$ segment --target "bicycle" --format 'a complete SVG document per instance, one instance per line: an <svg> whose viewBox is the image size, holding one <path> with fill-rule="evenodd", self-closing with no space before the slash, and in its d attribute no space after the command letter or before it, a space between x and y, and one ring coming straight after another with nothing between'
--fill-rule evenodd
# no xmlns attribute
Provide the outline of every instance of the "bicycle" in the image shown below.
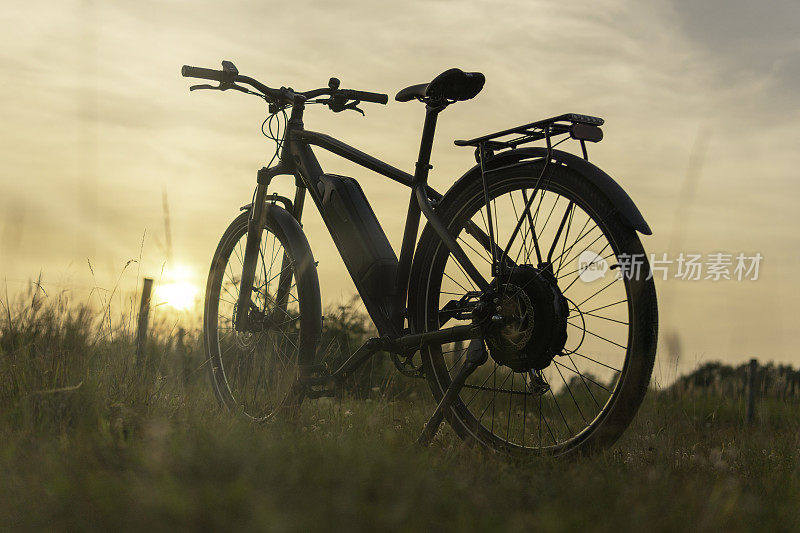
<svg viewBox="0 0 800 533"><path fill-rule="evenodd" d="M341 381L378 352L386 352L403 375L426 379L438 405L418 440L427 445L445 417L459 436L501 453L526 456L588 453L610 446L628 427L644 397L652 371L657 339L657 306L654 282L638 235L652 232L632 200L610 176L588 161L587 143L602 141L601 118L577 114L565 114L467 140L456 140L455 145L474 148L476 163L442 195L427 185L437 116L450 105L476 97L486 81L481 73L449 69L427 83L407 87L395 95L399 102L418 100L426 105L418 160L413 173L404 172L329 136L303 128L304 109L311 104L327 105L332 112L357 111L362 103L387 104L388 95L340 88L340 81L332 77L327 87L303 92L284 87L276 90L240 73L232 63L224 60L222 70L183 66L182 76L217 81L218 85L194 85L190 89L236 90L263 98L283 132L272 132L278 163L259 169L253 200L226 230L215 252L207 284L204 311L204 343L214 391L222 406L256 420L268 420L284 410L296 409L304 400L333 395ZM379 335L370 339L335 368L317 358L323 318L315 259L300 223L307 192L320 212ZM311 147L324 149L412 189L398 258L356 179L324 173ZM267 193L271 180L279 175L295 176L295 198ZM579 142L581 156L555 149L568 139ZM421 215L427 222L417 241ZM638 268L631 268L629 258L639 257ZM523 146L541 140L545 146Z"/></svg>

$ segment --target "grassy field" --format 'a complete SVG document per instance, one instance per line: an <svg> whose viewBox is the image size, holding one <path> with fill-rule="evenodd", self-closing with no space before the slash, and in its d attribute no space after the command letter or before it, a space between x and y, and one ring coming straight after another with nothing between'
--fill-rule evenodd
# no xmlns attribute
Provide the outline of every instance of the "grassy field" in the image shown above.
<svg viewBox="0 0 800 533"><path fill-rule="evenodd" d="M307 404L298 417L256 426L220 413L212 397L196 339L189 333L181 341L163 324L149 344L146 364L137 368L130 329L50 298L2 307L0 326L0 522L4 529L145 530L229 528L276 530L523 530L570 531L580 528L602 531L634 530L669 531L690 529L699 531L800 530L800 402L764 398L754 427L744 427L742 398L708 389L694 391L652 390L635 423L613 449L594 457L570 461L515 462L465 445L446 427L428 450L412 444L434 405L423 383L410 380L400 395L397 381L368 389L362 398L326 399Z"/></svg>

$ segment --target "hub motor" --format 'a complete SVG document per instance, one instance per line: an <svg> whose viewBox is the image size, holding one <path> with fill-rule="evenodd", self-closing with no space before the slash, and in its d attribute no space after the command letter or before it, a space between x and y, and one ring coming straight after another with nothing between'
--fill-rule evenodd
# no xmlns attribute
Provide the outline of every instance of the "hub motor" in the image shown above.
<svg viewBox="0 0 800 533"><path fill-rule="evenodd" d="M567 301L559 289L551 267L537 268L531 265L519 265L506 275L496 278L493 285L497 295L494 301L500 321L491 327L486 339L491 357L498 363L518 372L546 369L556 355L562 352L567 338L567 320L569 312Z"/></svg>

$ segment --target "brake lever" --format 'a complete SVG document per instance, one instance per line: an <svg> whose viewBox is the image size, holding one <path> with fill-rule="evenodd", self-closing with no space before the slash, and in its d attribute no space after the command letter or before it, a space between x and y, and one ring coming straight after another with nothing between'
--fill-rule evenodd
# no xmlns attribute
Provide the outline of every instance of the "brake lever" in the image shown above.
<svg viewBox="0 0 800 533"><path fill-rule="evenodd" d="M356 111L362 114L362 116L365 116L365 112L361 109L356 106L361 103L359 102L361 101L356 100L344 106L343 110L347 110L348 109Z"/></svg>
<svg viewBox="0 0 800 533"><path fill-rule="evenodd" d="M318 98L305 102L308 103L315 103L327 105L333 112L338 113L347 110L353 110L358 112L365 116L365 112L356 106L362 102L357 100L347 103L347 99L339 95L334 95L328 98Z"/></svg>
<svg viewBox="0 0 800 533"><path fill-rule="evenodd" d="M215 90L223 90L221 87L208 84L201 84L197 85L194 85L189 88L190 91L200 90L204 89Z"/></svg>
<svg viewBox="0 0 800 533"><path fill-rule="evenodd" d="M194 85L190 87L189 91L202 90L217 90L224 91L229 89L233 89L241 92L248 93L252 93L247 89L233 83L222 83L217 86L206 84Z"/></svg>

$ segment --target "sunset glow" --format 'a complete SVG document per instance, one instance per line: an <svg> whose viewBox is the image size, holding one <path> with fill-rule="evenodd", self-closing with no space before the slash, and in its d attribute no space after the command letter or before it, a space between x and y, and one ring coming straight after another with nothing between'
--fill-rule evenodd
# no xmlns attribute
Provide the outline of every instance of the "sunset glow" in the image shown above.
<svg viewBox="0 0 800 533"><path fill-rule="evenodd" d="M196 304L200 290L196 284L192 282L193 276L191 270L185 267L177 266L165 271L163 281L156 286L155 293L156 306L165 304L177 310L187 310L192 308Z"/></svg>

